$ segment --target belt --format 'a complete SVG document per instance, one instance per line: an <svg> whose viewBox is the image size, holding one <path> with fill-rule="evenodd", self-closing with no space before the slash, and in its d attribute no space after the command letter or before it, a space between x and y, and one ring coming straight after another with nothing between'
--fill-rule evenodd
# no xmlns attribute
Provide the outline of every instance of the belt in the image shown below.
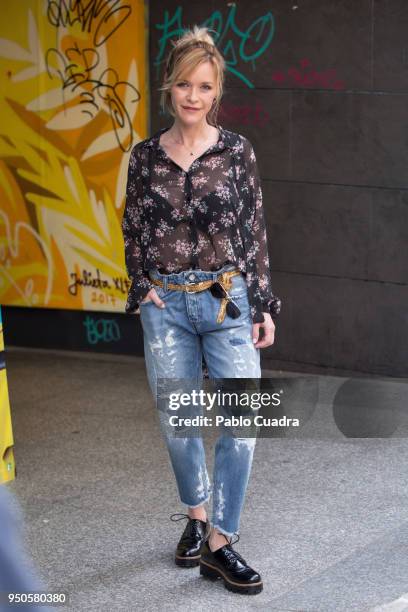
<svg viewBox="0 0 408 612"><path fill-rule="evenodd" d="M217 282L222 285L227 293L232 287L232 277L241 273L239 269L233 269L222 273L217 277L216 281L208 280L190 284L183 284L183 285L171 283L167 283L167 289L176 290L190 292L199 292L207 289ZM224 321L226 313L226 307L228 302L228 298L224 297L221 301L220 309L217 318L217 323L221 323ZM150 282L163 288L164 284L163 281L154 278Z"/></svg>

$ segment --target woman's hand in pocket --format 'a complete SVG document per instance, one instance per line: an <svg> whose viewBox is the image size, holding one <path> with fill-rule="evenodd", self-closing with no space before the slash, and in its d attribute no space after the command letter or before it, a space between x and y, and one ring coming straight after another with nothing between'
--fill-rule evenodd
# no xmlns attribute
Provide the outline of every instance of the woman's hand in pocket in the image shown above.
<svg viewBox="0 0 408 612"><path fill-rule="evenodd" d="M158 295L155 289L156 288L152 288L146 295L144 299L140 302L140 304L144 304L150 302L150 301L154 302L155 305L161 308L165 308L165 304Z"/></svg>

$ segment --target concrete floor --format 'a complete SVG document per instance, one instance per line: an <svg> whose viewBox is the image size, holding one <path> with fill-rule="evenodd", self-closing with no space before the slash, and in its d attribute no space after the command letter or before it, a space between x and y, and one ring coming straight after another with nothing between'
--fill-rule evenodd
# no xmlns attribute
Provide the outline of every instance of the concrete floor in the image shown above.
<svg viewBox="0 0 408 612"><path fill-rule="evenodd" d="M17 479L7 486L20 503L25 520L25 541L39 574L50 590L66 590L71 598L67 609L78 611L189 610L231 610L400 612L408 609L408 449L405 416L406 380L376 380L376 389L390 385L397 392L403 426L386 438L345 438L335 425L332 406L334 394L344 380L333 376L318 377L319 397L310 436L301 439L259 438L236 548L264 578L264 592L252 597L233 594L225 590L221 582L211 583L200 577L198 569L180 569L173 564L173 551L185 524L170 522L170 513L186 511L179 502L174 479L160 431L141 358L5 349L15 445ZM212 467L212 438L205 435L209 471ZM280 374L263 372L263 376Z"/></svg>

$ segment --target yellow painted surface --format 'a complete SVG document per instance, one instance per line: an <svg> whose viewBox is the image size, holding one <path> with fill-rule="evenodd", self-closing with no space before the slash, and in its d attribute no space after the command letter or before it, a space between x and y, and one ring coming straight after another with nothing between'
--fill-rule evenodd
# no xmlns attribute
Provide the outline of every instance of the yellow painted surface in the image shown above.
<svg viewBox="0 0 408 612"><path fill-rule="evenodd" d="M123 211L128 161L131 147L146 136L147 126L146 42L145 9L143 0L121 0L117 3L67 2L56 0L25 0L2 3L0 25L0 211L0 303L10 305L123 312L129 281L126 273L120 222Z"/></svg>
<svg viewBox="0 0 408 612"><path fill-rule="evenodd" d="M13 439L9 399L6 370L4 360L2 357L0 365L0 484L15 479L15 466L13 450ZM0 307L0 355L4 355L4 348L3 327Z"/></svg>

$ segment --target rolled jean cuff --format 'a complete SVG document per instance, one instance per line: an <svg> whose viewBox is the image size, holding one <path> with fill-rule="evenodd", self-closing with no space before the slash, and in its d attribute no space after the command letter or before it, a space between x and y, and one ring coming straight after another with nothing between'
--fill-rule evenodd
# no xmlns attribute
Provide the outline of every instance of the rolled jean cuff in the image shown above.
<svg viewBox="0 0 408 612"><path fill-rule="evenodd" d="M210 526L215 529L216 529L221 533L226 536L231 537L234 535L238 535L238 531L229 532L217 524L216 524L211 521L210 522Z"/></svg>
<svg viewBox="0 0 408 612"><path fill-rule="evenodd" d="M211 496L211 492L209 492L205 499L197 504L194 504L192 505L182 500L181 499L182 503L190 508L196 508L208 502Z"/></svg>

